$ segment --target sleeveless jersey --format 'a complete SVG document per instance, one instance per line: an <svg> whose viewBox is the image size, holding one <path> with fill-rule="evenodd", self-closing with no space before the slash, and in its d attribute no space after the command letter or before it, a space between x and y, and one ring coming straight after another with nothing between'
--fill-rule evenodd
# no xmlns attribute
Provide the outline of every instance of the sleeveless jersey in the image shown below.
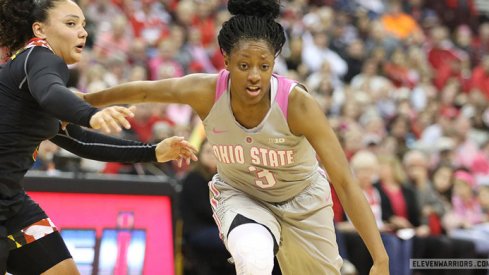
<svg viewBox="0 0 489 275"><path fill-rule="evenodd" d="M203 122L209 142L218 161L218 172L216 176L231 186L245 193L254 198L273 203L288 201L298 194L316 180L325 180L324 173L319 167L315 151L305 137L292 134L287 123L288 96L297 83L278 75L274 75L271 79L271 107L259 125L251 129L247 129L237 122L232 112L230 101L229 80L229 73L226 69L219 73L217 81L215 102L210 112Z"/></svg>

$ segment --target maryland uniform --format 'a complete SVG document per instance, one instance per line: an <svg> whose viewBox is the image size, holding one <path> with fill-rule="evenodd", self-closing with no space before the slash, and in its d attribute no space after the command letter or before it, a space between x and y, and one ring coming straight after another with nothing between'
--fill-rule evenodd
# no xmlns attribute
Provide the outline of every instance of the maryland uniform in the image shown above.
<svg viewBox="0 0 489 275"><path fill-rule="evenodd" d="M256 127L248 129L239 124L234 117L230 106L229 72L224 70L219 73L216 88L215 103L208 115L203 121L207 136L218 162L218 172L210 183L210 199L216 222L219 227L222 238L226 244L231 225L238 214L265 226L270 230L279 246L277 256L283 270L289 274L338 274L342 263L335 240L331 194L328 181L316 158L316 153L305 137L292 134L287 123L288 96L297 83L278 75L274 75L271 80L271 107L261 123Z"/></svg>

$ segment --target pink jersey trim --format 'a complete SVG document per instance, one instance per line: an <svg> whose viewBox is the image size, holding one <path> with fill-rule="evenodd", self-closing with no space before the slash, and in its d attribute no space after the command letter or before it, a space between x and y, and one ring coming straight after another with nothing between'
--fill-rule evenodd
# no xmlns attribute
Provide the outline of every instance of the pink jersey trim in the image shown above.
<svg viewBox="0 0 489 275"><path fill-rule="evenodd" d="M276 101L282 111L283 114L286 119L288 118L288 97L291 91L291 87L297 83L298 82L285 78L285 77L274 74L278 81L277 93L275 101Z"/></svg>
<svg viewBox="0 0 489 275"><path fill-rule="evenodd" d="M216 103L219 99L227 90L228 81L229 71L225 70L221 70L218 75L216 86L216 92L215 101Z"/></svg>

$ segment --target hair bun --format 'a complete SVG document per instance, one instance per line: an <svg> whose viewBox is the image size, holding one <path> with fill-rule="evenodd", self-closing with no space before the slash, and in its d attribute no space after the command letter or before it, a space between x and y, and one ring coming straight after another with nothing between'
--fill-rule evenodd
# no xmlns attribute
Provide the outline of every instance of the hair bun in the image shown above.
<svg viewBox="0 0 489 275"><path fill-rule="evenodd" d="M233 15L243 15L261 17L266 17L277 18L280 13L280 7L279 0L228 0L228 8L229 12Z"/></svg>

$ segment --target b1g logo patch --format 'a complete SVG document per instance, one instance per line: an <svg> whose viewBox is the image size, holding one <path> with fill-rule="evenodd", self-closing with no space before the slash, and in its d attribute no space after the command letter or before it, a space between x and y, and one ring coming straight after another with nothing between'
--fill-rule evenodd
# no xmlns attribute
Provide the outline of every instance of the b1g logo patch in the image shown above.
<svg viewBox="0 0 489 275"><path fill-rule="evenodd" d="M269 143L276 144L281 144L285 143L285 138L269 138Z"/></svg>

